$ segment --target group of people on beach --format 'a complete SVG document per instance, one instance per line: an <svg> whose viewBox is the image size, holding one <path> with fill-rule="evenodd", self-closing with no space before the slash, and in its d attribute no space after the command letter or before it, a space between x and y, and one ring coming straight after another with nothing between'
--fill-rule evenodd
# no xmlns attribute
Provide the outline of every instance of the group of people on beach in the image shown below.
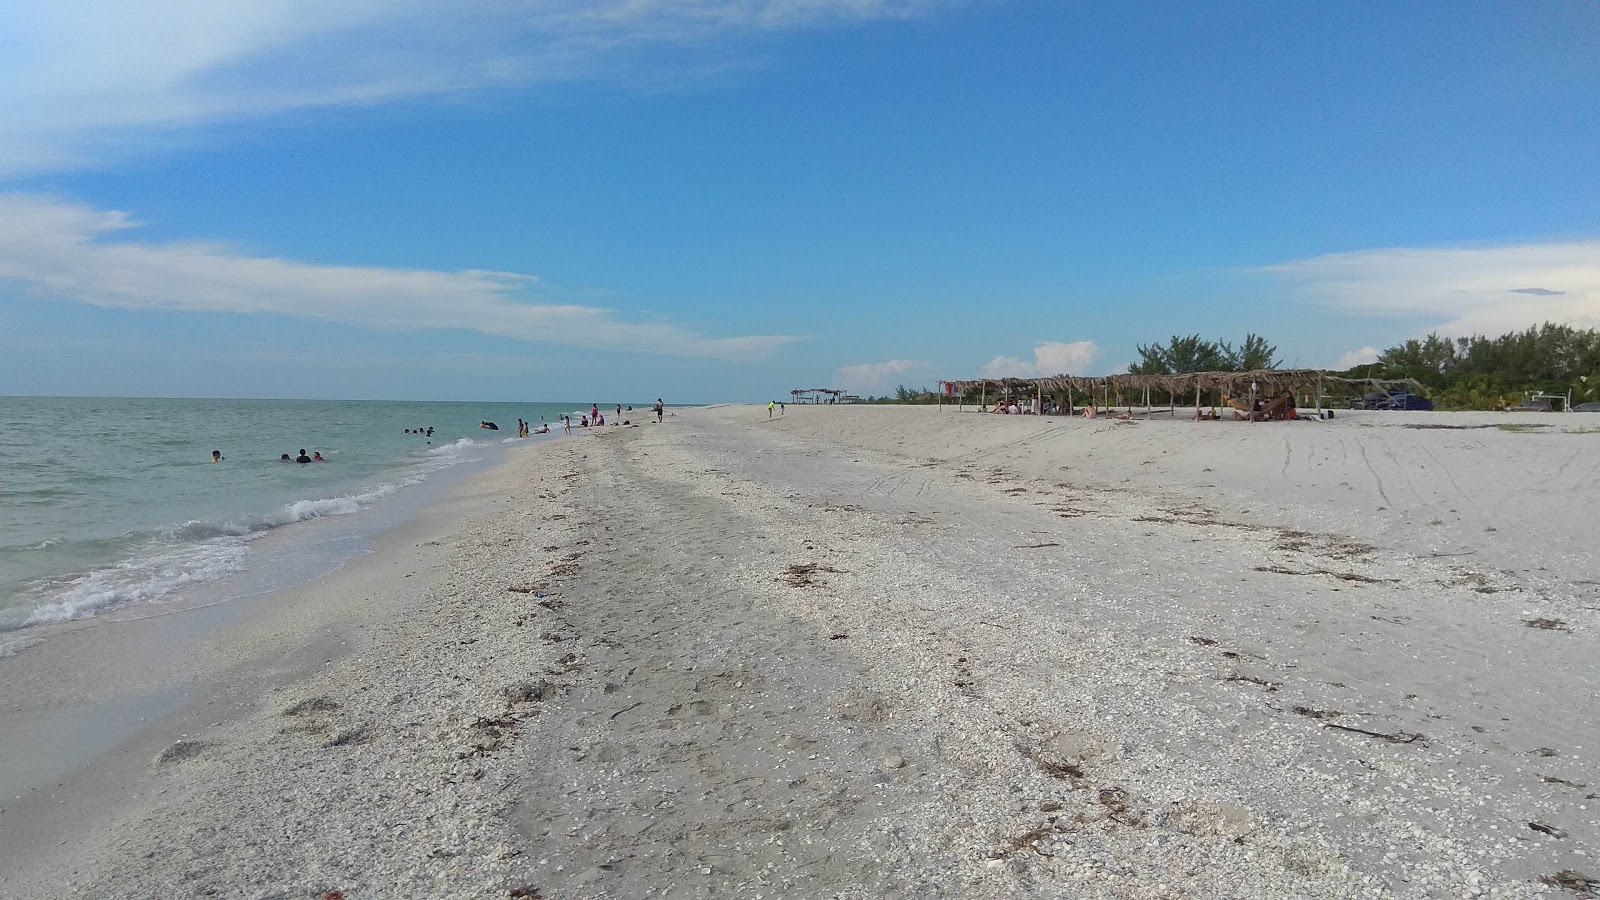
<svg viewBox="0 0 1600 900"><path fill-rule="evenodd" d="M524 438L534 433L544 434L549 432L549 427L547 423L541 422L537 429L534 429L531 423L519 418L518 425L517 436Z"/></svg>
<svg viewBox="0 0 1600 900"><path fill-rule="evenodd" d="M565 415L560 416L565 434L571 434L574 427L585 428L605 426L608 421L596 404L591 404L591 409L587 415L580 414L578 422L574 423L571 416ZM614 416L610 423L613 426L632 426L631 420L622 418L624 413L633 411L631 404L625 407L620 403L614 406ZM664 420L664 401L659 397L652 409L658 425ZM548 428L544 426L540 433L544 433Z"/></svg>

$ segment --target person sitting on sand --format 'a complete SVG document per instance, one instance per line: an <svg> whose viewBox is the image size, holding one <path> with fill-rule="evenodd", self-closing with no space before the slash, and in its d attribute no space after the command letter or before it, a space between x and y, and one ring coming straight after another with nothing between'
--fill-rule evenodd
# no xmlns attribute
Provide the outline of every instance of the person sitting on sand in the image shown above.
<svg viewBox="0 0 1600 900"><path fill-rule="evenodd" d="M1097 418L1098 413L1096 405L1091 401L1084 409L1081 416L1086 419L1093 419Z"/></svg>

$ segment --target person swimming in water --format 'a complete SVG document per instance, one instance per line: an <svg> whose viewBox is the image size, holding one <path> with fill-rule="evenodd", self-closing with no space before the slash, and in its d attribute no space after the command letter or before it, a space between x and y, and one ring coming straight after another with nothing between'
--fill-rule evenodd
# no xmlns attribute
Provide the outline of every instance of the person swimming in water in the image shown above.
<svg viewBox="0 0 1600 900"><path fill-rule="evenodd" d="M211 463L215 463L225 460L219 450L212 450Z"/></svg>
<svg viewBox="0 0 1600 900"><path fill-rule="evenodd" d="M293 460L289 454L285 453L280 455L280 461L286 461L293 462Z"/></svg>
<svg viewBox="0 0 1600 900"><path fill-rule="evenodd" d="M311 458L307 454L305 449L301 448L298 455L294 461L299 464L307 464L311 462Z"/></svg>
<svg viewBox="0 0 1600 900"><path fill-rule="evenodd" d="M321 456L320 452L313 452L312 457L312 462L325 462L326 460Z"/></svg>

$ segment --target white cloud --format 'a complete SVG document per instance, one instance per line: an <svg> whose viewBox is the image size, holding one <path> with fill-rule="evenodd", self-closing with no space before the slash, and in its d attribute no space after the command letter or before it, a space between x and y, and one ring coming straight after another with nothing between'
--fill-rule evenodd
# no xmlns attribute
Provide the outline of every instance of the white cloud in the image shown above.
<svg viewBox="0 0 1600 900"><path fill-rule="evenodd" d="M116 238L138 227L126 214L17 195L0 195L0 282L12 282L41 297L110 308L270 314L345 323L373 329L418 330L460 329L538 343L645 352L667 356L729 360L761 359L798 338L782 336L709 337L669 324L639 324L620 321L612 310L581 305L531 303L521 297L538 279L526 275L487 271L454 272L308 264L289 260L245 256L221 244L195 243L152 244Z"/></svg>
<svg viewBox="0 0 1600 900"><path fill-rule="evenodd" d="M1034 359L1031 363L1014 357L998 356L979 369L979 377L992 378L1018 377L1027 378L1067 374L1082 375L1088 372L1100 355L1100 348L1091 341L1067 342L1040 342L1034 349Z"/></svg>
<svg viewBox="0 0 1600 900"><path fill-rule="evenodd" d="M935 363L924 361L892 360L887 362L846 365L839 368L833 377L833 387L863 396L884 394L910 379L925 378L933 374L936 368ZM920 384L906 385L912 387L932 386Z"/></svg>
<svg viewBox="0 0 1600 900"><path fill-rule="evenodd" d="M1332 369L1336 371L1342 371L1358 366L1371 364L1377 362L1381 352L1373 347L1367 346L1362 348L1346 352L1333 364Z"/></svg>
<svg viewBox="0 0 1600 900"><path fill-rule="evenodd" d="M0 8L0 135L0 173L54 168L94 162L99 154L120 152L131 134L315 108L381 103L401 99L583 78L636 79L653 87L683 72L725 66L738 38L834 23L915 16L955 0L513 0L398 5L380 0L229 0L150 0L109 4L96 0L13 0Z"/></svg>
<svg viewBox="0 0 1600 900"><path fill-rule="evenodd" d="M1426 317L1430 322L1428 329L1458 337L1478 333L1494 336L1549 321L1584 327L1600 327L1600 240L1474 248L1386 249L1328 255L1255 270L1284 279L1312 301L1366 315Z"/></svg>

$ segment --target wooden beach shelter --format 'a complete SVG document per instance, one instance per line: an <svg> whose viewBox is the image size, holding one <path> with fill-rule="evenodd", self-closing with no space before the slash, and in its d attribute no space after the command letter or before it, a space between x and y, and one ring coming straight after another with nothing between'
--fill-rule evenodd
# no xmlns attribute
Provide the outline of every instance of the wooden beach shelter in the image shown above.
<svg viewBox="0 0 1600 900"><path fill-rule="evenodd" d="M1157 411L1153 401L1165 397L1163 412L1176 417L1176 403L1191 400L1197 417L1208 394L1220 407L1225 396L1238 397L1252 404L1263 396L1276 396L1286 391L1313 402L1319 418L1326 407L1326 394L1331 388L1345 394L1402 385L1421 388L1412 380L1350 379L1313 369L1236 371L1232 372L1204 372L1158 375L1121 374L1093 377L1064 374L1034 379L1002 378L941 381L946 393L960 398L977 391L986 410L991 391L998 400L1033 396L1042 410L1044 397L1054 398L1057 407L1070 415L1075 411L1079 397L1093 403L1098 395L1101 407L1110 407L1113 396L1117 406L1133 407L1123 400L1143 396L1143 414L1147 419Z"/></svg>
<svg viewBox="0 0 1600 900"><path fill-rule="evenodd" d="M790 391L793 404L819 404L831 401L836 401L845 391L823 388L813 388L809 389L795 389Z"/></svg>

